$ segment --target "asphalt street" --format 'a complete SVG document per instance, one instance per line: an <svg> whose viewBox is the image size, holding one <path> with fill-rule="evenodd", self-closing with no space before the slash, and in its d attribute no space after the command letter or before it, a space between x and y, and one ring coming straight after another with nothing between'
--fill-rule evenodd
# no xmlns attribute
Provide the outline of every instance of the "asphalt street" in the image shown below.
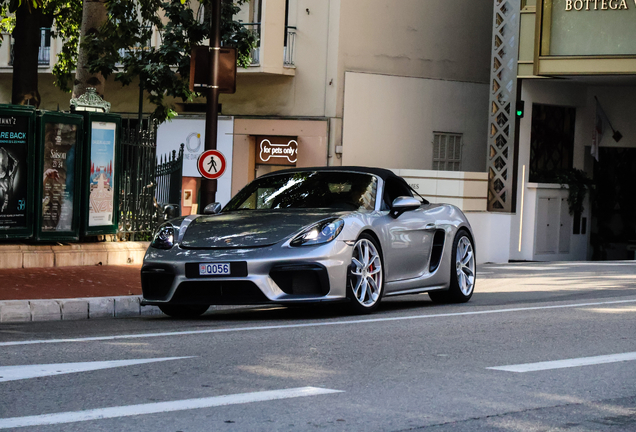
<svg viewBox="0 0 636 432"><path fill-rule="evenodd" d="M0 324L0 430L59 431L322 431L636 431L636 261L599 263L521 263L479 266L475 296L469 303L458 305L435 305L424 295L387 299L376 314L356 317L330 308L251 307L211 312L196 320L183 321L157 316L123 319Z"/></svg>

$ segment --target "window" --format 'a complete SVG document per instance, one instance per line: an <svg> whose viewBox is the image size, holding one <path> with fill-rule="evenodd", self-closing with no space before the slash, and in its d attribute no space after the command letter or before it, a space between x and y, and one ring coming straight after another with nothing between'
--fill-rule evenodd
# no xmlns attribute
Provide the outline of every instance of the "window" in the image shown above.
<svg viewBox="0 0 636 432"><path fill-rule="evenodd" d="M560 171L569 169L573 167L573 156L576 109L572 107L568 107L539 104L534 103L532 107L531 142L529 182L556 183L555 175Z"/></svg>
<svg viewBox="0 0 636 432"><path fill-rule="evenodd" d="M433 170L446 171L461 171L461 161L462 135L454 133L444 133L434 132L433 151Z"/></svg>

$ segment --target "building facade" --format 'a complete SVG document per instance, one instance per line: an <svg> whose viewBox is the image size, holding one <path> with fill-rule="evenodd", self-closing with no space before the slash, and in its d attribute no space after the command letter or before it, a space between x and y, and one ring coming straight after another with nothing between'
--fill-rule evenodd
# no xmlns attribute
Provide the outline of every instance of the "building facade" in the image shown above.
<svg viewBox="0 0 636 432"><path fill-rule="evenodd" d="M506 8L519 13L517 20L509 21L508 35L518 35L518 49L510 54L516 66L515 92L509 100L518 112L515 120L508 123L516 135L513 157L506 161L505 167L512 175L506 189L511 218L510 243L510 259L544 261L567 260L612 260L633 259L636 248L636 208L633 197L634 174L636 167L636 134L632 113L636 107L636 47L635 38L636 2L616 0L509 0L495 4L495 14L506 15ZM571 190L591 182L595 190L586 196L582 207L572 209L568 201Z"/></svg>
<svg viewBox="0 0 636 432"><path fill-rule="evenodd" d="M250 0L236 18L259 34L259 45L253 53L252 66L238 69L236 94L221 95L224 136L218 137L231 155L231 166L223 185L222 197L230 196L260 174L291 166L366 165L398 170L423 196L434 202L445 201L458 205L466 212L479 233L480 261L503 261L508 259L508 245L504 237L493 243L488 238L501 227L501 220L510 225L511 213L488 213L489 111L494 3L500 1L446 0ZM203 120L205 98L186 104L175 100L180 117L160 127L158 137L175 135L174 142L165 144L167 151L186 143L186 156L204 137L195 122ZM105 94L114 112L133 113L138 110L138 94L134 85L123 89L109 78ZM54 88L49 64L43 62L39 85L44 109L68 109L68 95ZM8 73L0 74L0 100L8 102L10 98L11 80L7 46L3 46L0 63ZM199 178L184 172L184 192L189 191L182 210L187 213L195 207ZM295 158L262 157L269 145L294 149ZM50 40L48 56L53 60L58 49L56 40ZM151 112L153 108L144 104L144 111Z"/></svg>

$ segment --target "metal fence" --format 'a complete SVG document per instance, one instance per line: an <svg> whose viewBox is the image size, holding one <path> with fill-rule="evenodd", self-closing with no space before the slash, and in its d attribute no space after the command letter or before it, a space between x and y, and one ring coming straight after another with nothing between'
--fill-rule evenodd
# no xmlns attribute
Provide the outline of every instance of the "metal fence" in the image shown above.
<svg viewBox="0 0 636 432"><path fill-rule="evenodd" d="M182 172L183 162L184 144L181 144L179 152L173 150L171 154L163 155L159 157L155 175L156 181L155 197L157 202L160 206L168 204L180 205L181 199Z"/></svg>
<svg viewBox="0 0 636 432"><path fill-rule="evenodd" d="M144 239L150 235L155 228L158 217L154 198L155 194L156 150L156 137L157 125L152 119L143 119L141 126L137 118L122 118L122 156L120 172L120 209L119 238L128 240Z"/></svg>

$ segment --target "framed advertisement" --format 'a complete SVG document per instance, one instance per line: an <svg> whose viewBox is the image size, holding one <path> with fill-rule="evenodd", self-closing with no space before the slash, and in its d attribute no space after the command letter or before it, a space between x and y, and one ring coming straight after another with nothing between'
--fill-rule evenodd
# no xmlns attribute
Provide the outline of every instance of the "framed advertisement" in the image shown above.
<svg viewBox="0 0 636 432"><path fill-rule="evenodd" d="M85 138L84 177L85 181L82 192L82 235L91 235L115 234L118 228L119 212L119 195L118 172L119 172L121 117L114 114L107 114L86 112L82 114L85 120Z"/></svg>
<svg viewBox="0 0 636 432"><path fill-rule="evenodd" d="M33 196L35 124L35 109L31 107L0 105L0 239L28 238L33 235Z"/></svg>
<svg viewBox="0 0 636 432"><path fill-rule="evenodd" d="M41 240L79 240L80 204L80 191L82 166L83 118L78 115L54 112L40 112L37 117L38 139L38 160L36 178L37 201L36 210L36 239Z"/></svg>

